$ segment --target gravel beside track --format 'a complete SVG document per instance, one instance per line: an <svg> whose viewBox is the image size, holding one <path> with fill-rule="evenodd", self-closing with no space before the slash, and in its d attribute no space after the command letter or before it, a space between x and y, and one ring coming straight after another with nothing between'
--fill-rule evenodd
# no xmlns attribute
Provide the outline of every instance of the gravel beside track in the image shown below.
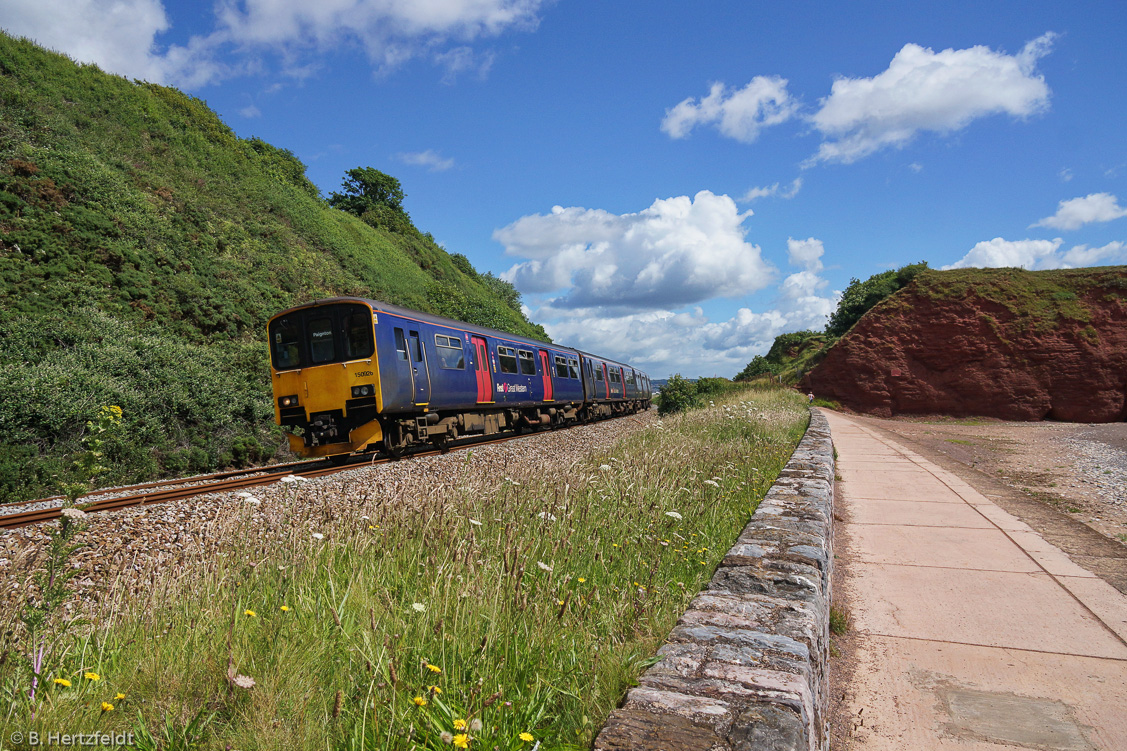
<svg viewBox="0 0 1127 751"><path fill-rule="evenodd" d="M370 513L384 503L410 503L434 493L436 488L459 488L469 472L477 491L506 482L524 482L548 472L563 472L596 452L607 449L620 438L657 423L656 411L568 429L536 434L502 443L476 446L446 454L364 466L322 478L275 483L244 492L221 492L149 506L133 507L89 516L87 526L74 540L83 547L69 559L80 573L71 581L79 596L65 607L93 611L110 591L146 598L178 577L190 576L194 566L224 552L233 531L246 529L247 518L260 520L264 535L283 526L330 537L335 524L356 522L360 513ZM11 612L24 602L30 577L42 559L54 522L0 532L0 607ZM285 509L284 526L277 517L277 509Z"/></svg>

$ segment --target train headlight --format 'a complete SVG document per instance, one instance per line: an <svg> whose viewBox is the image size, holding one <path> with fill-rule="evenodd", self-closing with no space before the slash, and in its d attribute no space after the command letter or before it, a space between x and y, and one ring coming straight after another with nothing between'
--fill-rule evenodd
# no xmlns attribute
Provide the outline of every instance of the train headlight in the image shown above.
<svg viewBox="0 0 1127 751"><path fill-rule="evenodd" d="M279 406L283 408L293 407L298 405L298 395L293 395L291 396L285 396L278 398Z"/></svg>
<svg viewBox="0 0 1127 751"><path fill-rule="evenodd" d="M362 385L360 386L355 386L351 388L352 397L355 398L370 396L374 393L374 387L369 385Z"/></svg>

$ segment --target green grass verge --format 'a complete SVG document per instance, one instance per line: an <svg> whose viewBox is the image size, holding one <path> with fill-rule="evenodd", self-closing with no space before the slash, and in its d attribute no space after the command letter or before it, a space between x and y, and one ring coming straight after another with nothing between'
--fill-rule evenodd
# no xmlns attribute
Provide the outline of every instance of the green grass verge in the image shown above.
<svg viewBox="0 0 1127 751"><path fill-rule="evenodd" d="M803 396L778 390L717 398L715 406L667 418L560 472L522 462L490 469L488 457L452 456L439 483L389 486L346 486L322 506L275 499L231 513L208 533L222 540L226 555L208 557L189 570L160 573L142 596L122 597L118 613L57 642L44 663L39 697L33 706L27 701L29 647L14 636L2 685L5 706L0 732L67 729L133 732L153 746L258 749L269 748L442 749L462 740L471 748L530 748L530 736L545 749L585 748L738 535L800 440L809 419ZM328 486L293 485L293 494L324 492ZM228 676L253 678L254 688L240 688Z"/></svg>

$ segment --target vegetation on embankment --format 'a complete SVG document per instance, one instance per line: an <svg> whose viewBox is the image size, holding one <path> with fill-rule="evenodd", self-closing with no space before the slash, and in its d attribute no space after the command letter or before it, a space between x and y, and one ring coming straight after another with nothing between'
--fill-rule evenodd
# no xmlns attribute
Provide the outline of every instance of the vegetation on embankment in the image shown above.
<svg viewBox="0 0 1127 751"><path fill-rule="evenodd" d="M131 598L111 580L100 617L55 641L42 663L37 699L28 701L29 650L11 611L0 625L10 662L0 686L4 702L0 733L58 730L128 732L166 748L260 748L447 749L460 744L472 749L588 749L596 732L741 531L803 435L809 417L802 398L791 391L744 389L705 409L688 411L651 424L562 470L548 471L552 456L517 462L469 454L450 455L432 476L414 471L372 493L370 481L282 485L215 518L207 537L224 555L185 550L185 561L140 575L151 598Z"/></svg>
<svg viewBox="0 0 1127 751"><path fill-rule="evenodd" d="M239 138L205 103L171 88L130 81L0 33L0 381L7 397L0 402L0 501L43 496L71 478L83 427L102 404L122 405L127 423L108 450L110 483L212 469L267 458L283 443L273 426L263 330L268 316L291 305L334 295L359 295L543 339L544 330L524 319L514 288L491 274L478 274L463 255L449 254L412 225L407 214L364 205L364 218L330 207L293 154L256 138Z"/></svg>

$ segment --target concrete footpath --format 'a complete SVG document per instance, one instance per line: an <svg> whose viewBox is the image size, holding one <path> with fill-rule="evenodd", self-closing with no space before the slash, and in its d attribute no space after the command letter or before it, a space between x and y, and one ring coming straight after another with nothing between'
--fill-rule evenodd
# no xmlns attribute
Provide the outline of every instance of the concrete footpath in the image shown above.
<svg viewBox="0 0 1127 751"><path fill-rule="evenodd" d="M911 751L1027 749L1081 751L1127 751L1127 596L1072 561L1033 530L953 474L890 439L843 416L825 410L838 456L840 531L847 542L845 588L849 594L853 629L859 632L854 679L848 687L831 686L832 692L846 691L852 729L850 749Z"/></svg>

